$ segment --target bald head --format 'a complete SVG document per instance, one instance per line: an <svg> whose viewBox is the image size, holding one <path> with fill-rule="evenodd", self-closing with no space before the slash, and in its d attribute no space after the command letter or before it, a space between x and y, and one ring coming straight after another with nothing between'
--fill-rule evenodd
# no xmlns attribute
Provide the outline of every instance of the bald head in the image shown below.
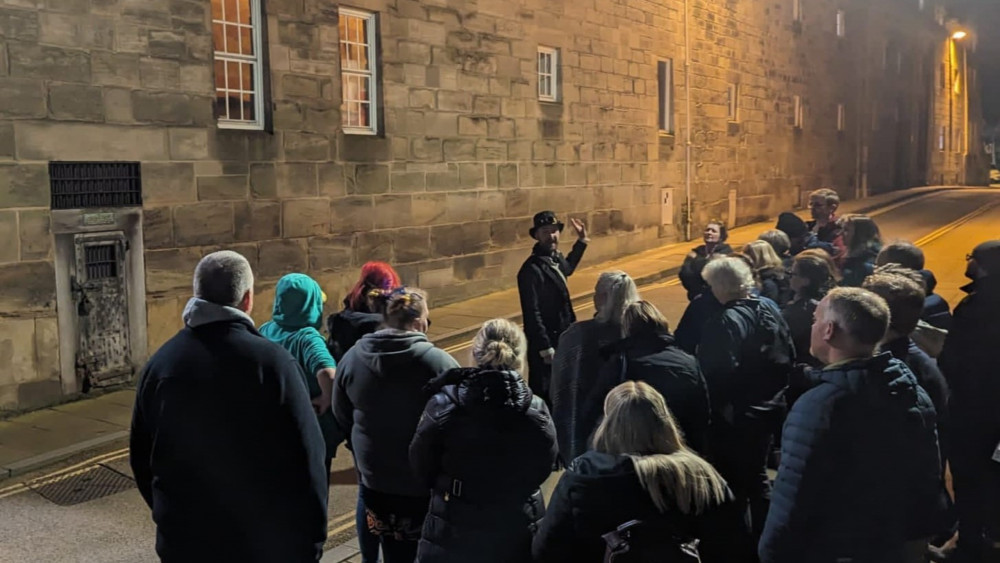
<svg viewBox="0 0 1000 563"><path fill-rule="evenodd" d="M220 251L204 256L197 266L194 274L193 287L194 296L219 305L234 307L247 311L252 300L252 292L254 280L251 267L246 258L234 251Z"/></svg>

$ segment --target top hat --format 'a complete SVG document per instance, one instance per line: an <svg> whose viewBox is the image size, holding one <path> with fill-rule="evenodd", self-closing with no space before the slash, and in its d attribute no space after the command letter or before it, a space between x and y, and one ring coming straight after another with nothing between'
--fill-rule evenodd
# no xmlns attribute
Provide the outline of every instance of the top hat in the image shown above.
<svg viewBox="0 0 1000 563"><path fill-rule="evenodd" d="M529 229L529 235L534 238L536 230L541 227L553 225L557 227L560 232L564 229L564 223L560 222L553 211L546 210L535 214L533 220L533 227Z"/></svg>
<svg viewBox="0 0 1000 563"><path fill-rule="evenodd" d="M799 217L793 213L789 212L785 212L780 214L776 227L776 229L783 232L792 239L798 238L804 235L808 232L807 224Z"/></svg>

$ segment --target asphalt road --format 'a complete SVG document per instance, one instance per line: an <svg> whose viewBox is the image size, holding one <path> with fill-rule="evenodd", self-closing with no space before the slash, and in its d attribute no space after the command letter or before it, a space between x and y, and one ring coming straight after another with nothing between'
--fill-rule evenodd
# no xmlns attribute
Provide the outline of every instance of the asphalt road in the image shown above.
<svg viewBox="0 0 1000 563"><path fill-rule="evenodd" d="M31 490L12 489L13 483L0 485L0 562L56 561L61 562L134 562L156 561L153 546L155 532L147 509L135 489L71 506L58 506ZM926 251L928 268L934 271L939 281L938 292L954 306L961 297L960 286L964 284L965 256L977 243L1000 235L996 226L1000 223L1000 190L982 189L944 192L911 201L875 215L886 241L902 239L918 242ZM329 545L340 543L353 535L354 474L349 455L342 452L335 461L330 507L331 531ZM678 321L687 302L683 291L673 279L639 289L643 298L655 303L673 324ZM124 451L102 457L104 465L123 474L129 474ZM464 366L470 363L469 346L453 350L456 357ZM579 307L578 317L582 319L594 315L590 304ZM83 463L82 469L92 465L87 459L75 459L63 465Z"/></svg>

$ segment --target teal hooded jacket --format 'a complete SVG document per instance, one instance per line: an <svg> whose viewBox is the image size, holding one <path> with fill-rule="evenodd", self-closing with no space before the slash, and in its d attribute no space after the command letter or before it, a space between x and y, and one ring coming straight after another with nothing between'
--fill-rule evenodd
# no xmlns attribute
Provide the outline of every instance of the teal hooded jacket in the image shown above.
<svg viewBox="0 0 1000 563"><path fill-rule="evenodd" d="M286 349L298 362L304 372L304 381L312 399L322 394L315 374L320 370L337 366L319 329L322 325L324 295L318 283L306 274L292 273L281 278L277 284L271 320L260 327L259 331L264 337ZM338 445L345 438L329 409L319 417L319 422L327 447L327 458L333 458Z"/></svg>

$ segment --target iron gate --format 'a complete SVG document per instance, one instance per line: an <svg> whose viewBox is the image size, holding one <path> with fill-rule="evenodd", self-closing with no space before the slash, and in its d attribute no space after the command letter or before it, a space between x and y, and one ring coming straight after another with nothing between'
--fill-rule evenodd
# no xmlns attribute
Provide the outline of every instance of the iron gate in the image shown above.
<svg viewBox="0 0 1000 563"><path fill-rule="evenodd" d="M127 286L125 276L125 259L128 248L124 234L120 231L111 233L79 234L75 236L75 252L76 260L73 287L77 308L79 342L76 360L76 370L85 391L91 387L97 387L123 382L131 378L133 371L131 363Z"/></svg>

